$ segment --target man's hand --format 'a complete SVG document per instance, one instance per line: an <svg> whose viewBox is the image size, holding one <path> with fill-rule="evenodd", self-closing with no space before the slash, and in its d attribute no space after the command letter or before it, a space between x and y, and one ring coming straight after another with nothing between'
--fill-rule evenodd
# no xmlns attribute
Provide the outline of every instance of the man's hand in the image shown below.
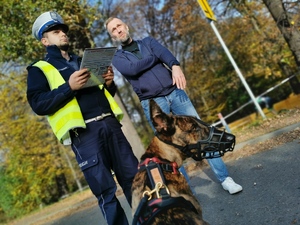
<svg viewBox="0 0 300 225"><path fill-rule="evenodd" d="M173 65L172 68L172 73L173 85L176 84L177 88L180 89L185 89L186 85L186 80L184 75L180 67L180 66L177 65Z"/></svg>
<svg viewBox="0 0 300 225"><path fill-rule="evenodd" d="M106 86L109 87L112 83L114 78L114 74L113 70L111 66L109 66L108 69L107 73L102 75L103 79L104 78Z"/></svg>
<svg viewBox="0 0 300 225"><path fill-rule="evenodd" d="M87 68L83 68L85 69L82 69L73 73L70 77L68 82L72 90L78 90L82 88L86 83L87 81L90 77L90 73L88 69Z"/></svg>

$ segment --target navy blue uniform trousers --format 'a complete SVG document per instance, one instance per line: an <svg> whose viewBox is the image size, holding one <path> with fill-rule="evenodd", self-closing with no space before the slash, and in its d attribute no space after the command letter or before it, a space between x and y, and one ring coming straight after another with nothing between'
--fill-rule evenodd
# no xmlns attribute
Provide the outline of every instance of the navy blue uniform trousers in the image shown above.
<svg viewBox="0 0 300 225"><path fill-rule="evenodd" d="M122 188L128 202L131 207L131 187L134 176L137 173L138 161L134 155L131 147L121 129L121 125L115 117L107 117L102 120L88 123L86 129L77 129L76 132L72 132L72 148L76 156L77 161L93 194L98 198L98 203L104 217L109 225L128 225L128 221L124 212L115 194L117 187L112 175L111 170L113 170L118 182Z"/></svg>

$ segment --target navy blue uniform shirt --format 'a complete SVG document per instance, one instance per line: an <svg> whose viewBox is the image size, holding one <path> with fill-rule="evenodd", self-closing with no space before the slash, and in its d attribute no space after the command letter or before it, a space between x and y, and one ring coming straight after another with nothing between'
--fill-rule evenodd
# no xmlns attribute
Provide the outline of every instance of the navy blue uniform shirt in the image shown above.
<svg viewBox="0 0 300 225"><path fill-rule="evenodd" d="M140 100L140 101L161 96L166 96L176 89L176 85L173 85L172 72L166 67L172 68L173 65L179 65L179 63L170 51L153 38L151 37L147 37L143 39L135 41L139 49L139 55L135 52L135 46L126 46L116 52L112 61L114 67L129 81Z"/></svg>

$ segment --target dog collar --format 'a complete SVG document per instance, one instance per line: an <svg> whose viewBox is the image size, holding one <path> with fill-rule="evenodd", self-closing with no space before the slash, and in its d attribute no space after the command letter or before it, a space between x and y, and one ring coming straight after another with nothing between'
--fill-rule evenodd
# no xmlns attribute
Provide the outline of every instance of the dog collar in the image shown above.
<svg viewBox="0 0 300 225"><path fill-rule="evenodd" d="M141 170L145 170L149 163L153 162L160 165L164 171L171 172L174 174L179 174L178 166L176 162L172 162L161 160L160 159L156 157L151 157L153 158L147 158L138 165L138 169Z"/></svg>

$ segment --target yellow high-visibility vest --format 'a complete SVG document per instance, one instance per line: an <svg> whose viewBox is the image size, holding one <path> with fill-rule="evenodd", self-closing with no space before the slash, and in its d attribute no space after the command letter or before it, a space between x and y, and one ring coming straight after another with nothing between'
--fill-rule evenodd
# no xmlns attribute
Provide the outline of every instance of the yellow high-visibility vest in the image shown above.
<svg viewBox="0 0 300 225"><path fill-rule="evenodd" d="M70 145L71 143L70 135L69 131L75 128L87 128L85 123L78 103L75 97L63 107L53 114L47 116L48 121L55 135L62 144L66 145ZM48 81L51 90L57 88L65 82L65 81L57 69L49 63L41 60L37 62L33 65L41 69L46 77ZM105 88L104 90L105 95L109 102L111 109L120 122L123 117L123 113L119 106L109 92ZM99 88L102 89L104 85L100 85Z"/></svg>

